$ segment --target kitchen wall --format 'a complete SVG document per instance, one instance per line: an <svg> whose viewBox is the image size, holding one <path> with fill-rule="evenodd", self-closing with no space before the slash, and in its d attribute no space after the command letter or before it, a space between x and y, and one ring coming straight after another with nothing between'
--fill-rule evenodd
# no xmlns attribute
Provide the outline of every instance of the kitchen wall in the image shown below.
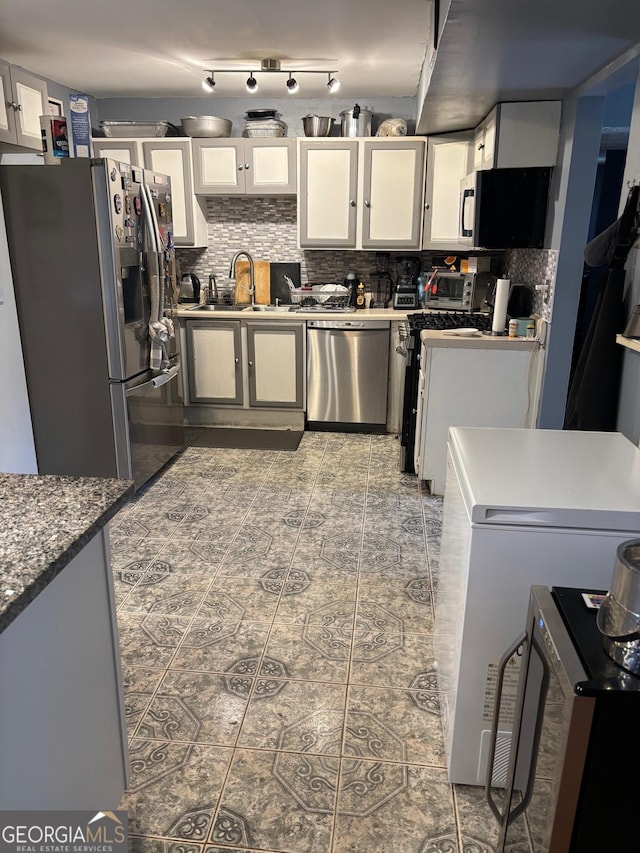
<svg viewBox="0 0 640 853"><path fill-rule="evenodd" d="M354 102L330 97L319 99L310 99L299 96L291 96L281 99L274 98L264 99L249 96L241 98L224 98L216 96L185 99L179 98L157 99L101 99L97 101L97 121L93 121L96 128L102 120L164 120L180 126L182 117L197 115L214 115L233 120L232 137L242 136L245 111L253 109L276 109L287 126L287 137L304 137L302 118L310 113L334 117L338 123L334 127L334 135L339 135L340 112L354 108ZM370 110L374 115L372 122L373 134L384 119L398 116L407 120L409 134L415 130L415 98L401 98L363 98L358 101L361 108Z"/></svg>

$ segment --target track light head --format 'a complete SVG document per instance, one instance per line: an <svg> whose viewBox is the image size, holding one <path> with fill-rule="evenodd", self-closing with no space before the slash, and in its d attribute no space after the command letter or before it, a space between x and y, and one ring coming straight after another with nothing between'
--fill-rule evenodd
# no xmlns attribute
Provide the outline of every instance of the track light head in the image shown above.
<svg viewBox="0 0 640 853"><path fill-rule="evenodd" d="M213 71L210 75L205 78L202 82L202 86L206 93L213 93L216 84L214 78Z"/></svg>
<svg viewBox="0 0 640 853"><path fill-rule="evenodd" d="M246 82L246 90L253 93L257 91L258 87L258 83L252 72Z"/></svg>
<svg viewBox="0 0 640 853"><path fill-rule="evenodd" d="M293 94L297 92L299 88L298 84L295 78L292 77L290 72L289 74L289 78L286 83L288 94Z"/></svg>
<svg viewBox="0 0 640 853"><path fill-rule="evenodd" d="M328 72L328 78L327 87L330 93L334 93L338 91L340 87L340 81L335 78L331 76L331 72Z"/></svg>

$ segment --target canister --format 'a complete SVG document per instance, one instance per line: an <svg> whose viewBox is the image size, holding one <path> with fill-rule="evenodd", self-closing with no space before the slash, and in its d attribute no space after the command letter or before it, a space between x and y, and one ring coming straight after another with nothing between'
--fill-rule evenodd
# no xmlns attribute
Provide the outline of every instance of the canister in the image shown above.
<svg viewBox="0 0 640 853"><path fill-rule="evenodd" d="M371 136L371 130L372 112L362 108L356 103L353 109L340 112L341 120L341 135L344 137L352 137Z"/></svg>

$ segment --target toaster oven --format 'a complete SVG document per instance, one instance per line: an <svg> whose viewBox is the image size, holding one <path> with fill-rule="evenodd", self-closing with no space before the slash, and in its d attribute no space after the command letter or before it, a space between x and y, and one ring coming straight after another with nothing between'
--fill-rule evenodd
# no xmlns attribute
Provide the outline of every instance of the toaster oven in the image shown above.
<svg viewBox="0 0 640 853"><path fill-rule="evenodd" d="M458 310L469 312L488 311L491 304L496 281L496 276L488 272L467 273L443 271L435 273L431 278L425 288L425 308L449 310Z"/></svg>

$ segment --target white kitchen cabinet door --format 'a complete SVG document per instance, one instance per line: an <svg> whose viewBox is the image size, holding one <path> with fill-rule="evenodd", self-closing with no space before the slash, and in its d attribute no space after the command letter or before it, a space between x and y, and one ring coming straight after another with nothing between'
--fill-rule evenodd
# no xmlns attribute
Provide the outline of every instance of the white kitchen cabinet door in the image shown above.
<svg viewBox="0 0 640 853"><path fill-rule="evenodd" d="M242 384L241 344L240 321L186 321L189 403L223 404L242 405L243 401Z"/></svg>
<svg viewBox="0 0 640 853"><path fill-rule="evenodd" d="M421 247L421 233L423 200L425 144L423 140L368 141L363 141L364 163L363 197L359 208L362 218L362 248L417 249Z"/></svg>
<svg viewBox="0 0 640 853"><path fill-rule="evenodd" d="M299 152L298 210L299 242L301 247L318 248L356 248L358 157L359 146L357 140L346 140L315 142L301 141Z"/></svg>
<svg viewBox="0 0 640 853"><path fill-rule="evenodd" d="M304 403L304 365L305 327L303 323L285 323L270 324L259 321L255 322L248 321L247 326L249 401L251 406L303 409Z"/></svg>
<svg viewBox="0 0 640 853"><path fill-rule="evenodd" d="M561 112L561 101L500 102L476 128L474 158L475 169L480 170L496 168L546 167L556 166Z"/></svg>
<svg viewBox="0 0 640 853"><path fill-rule="evenodd" d="M48 94L46 82L14 66L0 62L0 85L2 98L0 102L0 142L6 142L37 151L42 151L42 139L39 116L48 114Z"/></svg>
<svg viewBox="0 0 640 853"><path fill-rule="evenodd" d="M245 188L246 194L266 195L295 194L297 185L296 164L296 139L289 139L254 138L245 140L244 151L245 161L244 166Z"/></svg>
<svg viewBox="0 0 640 853"><path fill-rule="evenodd" d="M196 194L212 195L216 194L233 195L245 193L244 165L244 141L240 139L207 139L193 139L194 177L194 188Z"/></svg>
<svg viewBox="0 0 640 853"><path fill-rule="evenodd" d="M172 206L174 243L179 246L207 246L207 227L206 216L201 203L194 195L192 167L191 142L187 140L165 138L156 140L147 140L142 143L144 167L153 171L171 177Z"/></svg>
<svg viewBox="0 0 640 853"><path fill-rule="evenodd" d="M137 140L109 139L95 138L92 140L93 146L93 153L96 158L107 158L126 163L135 166L142 167L141 152Z"/></svg>
<svg viewBox="0 0 640 853"><path fill-rule="evenodd" d="M459 242L460 196L460 182L469 172L469 164L472 141L470 133L457 133L430 137L427 144L427 157L423 241L422 248L427 249L452 250L466 248Z"/></svg>
<svg viewBox="0 0 640 853"><path fill-rule="evenodd" d="M193 139L195 193L202 195L239 195L244 194L265 195L295 194L296 183L295 160L295 140L284 138L232 139L207 139Z"/></svg>

